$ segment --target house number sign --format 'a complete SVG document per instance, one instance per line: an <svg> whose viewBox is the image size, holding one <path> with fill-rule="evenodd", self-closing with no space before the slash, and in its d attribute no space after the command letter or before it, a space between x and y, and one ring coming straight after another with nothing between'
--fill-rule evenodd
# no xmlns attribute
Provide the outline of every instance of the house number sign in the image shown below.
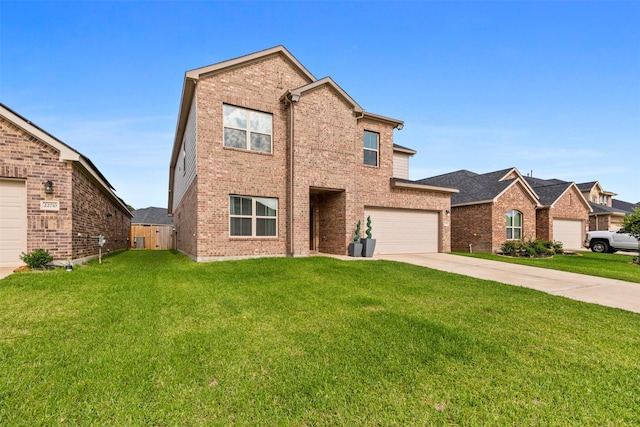
<svg viewBox="0 0 640 427"><path fill-rule="evenodd" d="M40 201L40 209L43 211L59 211L59 201Z"/></svg>

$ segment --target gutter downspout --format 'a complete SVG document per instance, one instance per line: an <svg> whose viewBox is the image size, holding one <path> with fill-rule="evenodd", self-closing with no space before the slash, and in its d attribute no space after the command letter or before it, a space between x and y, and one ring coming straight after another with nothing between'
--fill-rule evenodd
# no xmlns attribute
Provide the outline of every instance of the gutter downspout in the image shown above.
<svg viewBox="0 0 640 427"><path fill-rule="evenodd" d="M295 211L294 206L294 117L294 105L300 98L295 99L289 94L284 97L285 105L289 106L289 156L288 160L289 164L288 171L288 203L288 219L289 217L287 234L288 242L288 256L295 257L295 251L294 214Z"/></svg>

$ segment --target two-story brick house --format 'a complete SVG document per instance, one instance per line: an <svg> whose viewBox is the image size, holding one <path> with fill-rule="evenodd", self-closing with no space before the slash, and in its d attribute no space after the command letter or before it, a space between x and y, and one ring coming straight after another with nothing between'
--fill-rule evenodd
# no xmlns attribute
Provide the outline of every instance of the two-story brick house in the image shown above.
<svg viewBox="0 0 640 427"><path fill-rule="evenodd" d="M378 253L451 250L447 214L453 189L419 184L408 180L406 173L394 178L394 156L396 171L403 171L414 151L393 144L393 131L403 127L403 121L367 112L329 77L317 79L282 46L186 72L170 166L168 212L174 216L178 249L198 261L257 256L303 256L313 252L345 254L357 222L371 215Z"/></svg>
<svg viewBox="0 0 640 427"><path fill-rule="evenodd" d="M23 264L19 257L22 252L28 253L38 248L47 249L57 264L81 262L97 256L99 252L97 236L102 235L107 239L102 249L104 253L128 248L128 231L132 215L104 176L88 158L7 107L0 103L0 267L16 267Z"/></svg>
<svg viewBox="0 0 640 427"><path fill-rule="evenodd" d="M618 194L604 190L599 181L590 181L592 182L580 183L578 186L583 195L588 201L591 207L591 212L589 215L589 231L604 230L616 231L622 228L625 216L631 214L636 209L640 207L640 203L632 203L613 198Z"/></svg>

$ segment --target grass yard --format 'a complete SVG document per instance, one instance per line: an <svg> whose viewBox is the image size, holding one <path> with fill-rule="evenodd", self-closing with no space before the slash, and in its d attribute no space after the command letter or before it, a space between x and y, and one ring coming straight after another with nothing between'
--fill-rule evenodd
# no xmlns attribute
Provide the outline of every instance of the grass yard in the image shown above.
<svg viewBox="0 0 640 427"><path fill-rule="evenodd" d="M576 273L640 283L640 267L636 264L632 264L633 257L629 255L615 254L603 254L588 252L580 252L579 255L556 255L551 258L514 258L492 254L478 253L454 253L457 255L468 256L485 259L559 270Z"/></svg>
<svg viewBox="0 0 640 427"><path fill-rule="evenodd" d="M323 257L261 259L198 264L172 252L131 251L104 258L102 265L92 262L71 272L17 273L0 282L0 426L31 426L324 425L358 425L627 426L640 425L640 315L561 298L530 290L387 261L342 261Z"/></svg>

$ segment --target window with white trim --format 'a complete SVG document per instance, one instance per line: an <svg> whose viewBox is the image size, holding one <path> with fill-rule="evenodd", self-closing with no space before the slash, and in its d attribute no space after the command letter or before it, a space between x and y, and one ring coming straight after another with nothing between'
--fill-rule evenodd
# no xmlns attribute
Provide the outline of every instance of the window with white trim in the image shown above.
<svg viewBox="0 0 640 427"><path fill-rule="evenodd" d="M506 217L506 240L517 240L522 239L522 213L516 210L512 210L507 212Z"/></svg>
<svg viewBox="0 0 640 427"><path fill-rule="evenodd" d="M253 237L273 237L277 236L277 199L273 198L264 198L230 195L230 236Z"/></svg>
<svg viewBox="0 0 640 427"><path fill-rule="evenodd" d="M272 153L272 115L270 114L245 109L225 104L223 108L224 144L225 147L235 148L253 151L268 153Z"/></svg>
<svg viewBox="0 0 640 427"><path fill-rule="evenodd" d="M379 140L379 135L380 134L364 130L364 165L378 166Z"/></svg>

